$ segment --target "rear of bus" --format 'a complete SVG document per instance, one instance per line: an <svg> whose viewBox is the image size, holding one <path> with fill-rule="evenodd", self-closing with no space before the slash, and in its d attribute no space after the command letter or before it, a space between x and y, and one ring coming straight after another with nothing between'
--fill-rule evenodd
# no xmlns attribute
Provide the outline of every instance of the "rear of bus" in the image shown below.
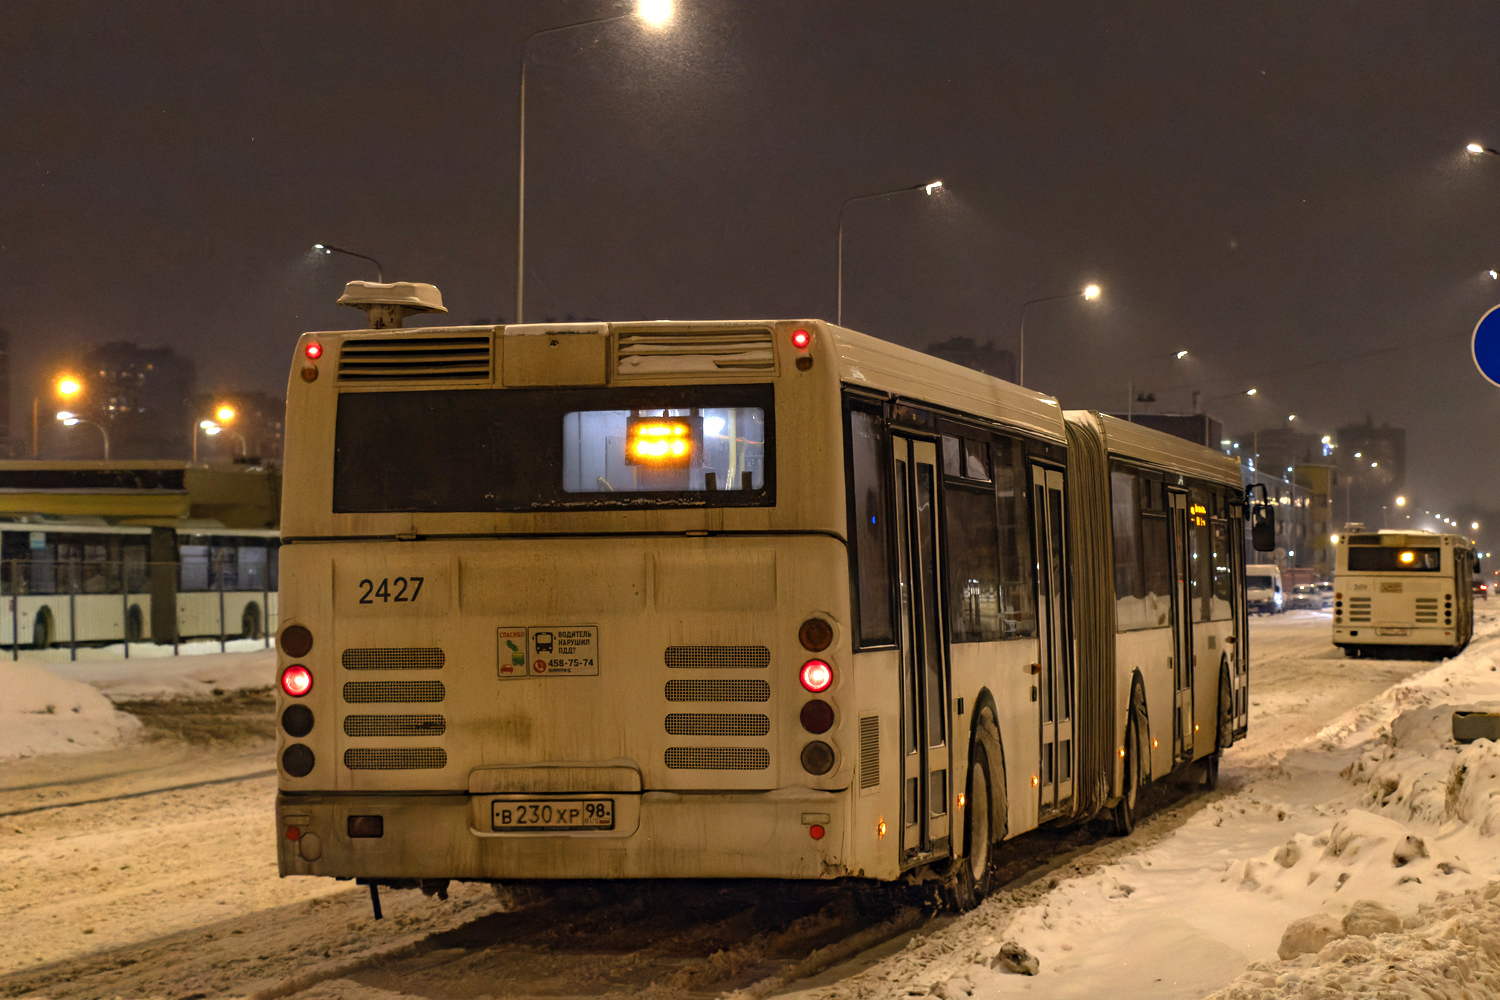
<svg viewBox="0 0 1500 1000"><path fill-rule="evenodd" d="M1414 651L1455 652L1465 647L1472 633L1472 596L1470 589L1474 553L1468 542L1459 536L1426 532L1385 531L1345 535L1338 543L1335 568L1333 642L1351 656L1387 647L1404 648Z"/></svg>
<svg viewBox="0 0 1500 1000"><path fill-rule="evenodd" d="M377 880L662 877L829 877L860 873L849 814L858 745L849 636L849 573L838 379L827 328L811 321L431 328L308 334L300 340L289 384L278 649L279 871Z"/></svg>

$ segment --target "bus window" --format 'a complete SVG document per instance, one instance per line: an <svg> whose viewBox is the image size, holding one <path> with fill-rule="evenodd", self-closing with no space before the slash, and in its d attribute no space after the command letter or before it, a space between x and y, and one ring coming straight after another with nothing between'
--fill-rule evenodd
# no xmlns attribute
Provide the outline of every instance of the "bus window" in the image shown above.
<svg viewBox="0 0 1500 1000"><path fill-rule="evenodd" d="M1002 630L1004 638L1030 637L1036 633L1036 623L1032 577L1030 518L1028 514L1026 475L1021 441L997 437L993 450L993 473L1000 534L1000 587Z"/></svg>
<svg viewBox="0 0 1500 1000"><path fill-rule="evenodd" d="M887 447L880 416L850 408L849 413L849 455L853 526L850 532L857 575L858 633L861 647L888 645L894 642L891 618L891 590L887 525L887 493L883 457Z"/></svg>
<svg viewBox="0 0 1500 1000"><path fill-rule="evenodd" d="M237 549L234 545L216 544L211 547L208 589L231 591L239 589L237 569Z"/></svg>
<svg viewBox="0 0 1500 1000"><path fill-rule="evenodd" d="M1229 543L1230 536L1228 521L1223 518L1212 518L1211 522L1212 548L1212 589L1210 601L1210 619L1216 621L1232 619L1234 588L1232 562Z"/></svg>
<svg viewBox="0 0 1500 1000"><path fill-rule="evenodd" d="M771 384L719 384L595 389L345 392L338 397L335 431L333 508L336 513L589 510L684 506L702 507L774 506L773 391Z"/></svg>
<svg viewBox="0 0 1500 1000"><path fill-rule="evenodd" d="M1441 548L1437 547L1357 546L1352 544L1348 549L1348 571L1353 572L1394 572L1401 571L1424 572L1439 572L1441 568Z"/></svg>
<svg viewBox="0 0 1500 1000"><path fill-rule="evenodd" d="M765 481L765 412L757 406L694 409L600 410L569 412L563 418L563 490L569 493L648 492L672 492L764 489ZM682 452L641 457L636 448L675 448ZM672 439L659 441L631 436L658 430ZM655 417L656 423L641 423Z"/></svg>
<svg viewBox="0 0 1500 1000"><path fill-rule="evenodd" d="M951 642L995 641L1002 638L999 585L999 544L995 499L992 491L951 483L944 493L947 537Z"/></svg>
<svg viewBox="0 0 1500 1000"><path fill-rule="evenodd" d="M1207 491L1201 488L1194 488L1190 491L1188 516L1190 540L1189 566L1190 600L1193 622L1211 620L1212 556L1210 517L1213 499Z"/></svg>
<svg viewBox="0 0 1500 1000"><path fill-rule="evenodd" d="M1117 468L1111 471L1111 516L1113 543L1114 583L1117 606L1117 631L1129 631L1155 624L1146 620L1142 568L1139 481L1135 473L1126 469Z"/></svg>
<svg viewBox="0 0 1500 1000"><path fill-rule="evenodd" d="M267 549L262 543L252 545L241 545L238 550L238 590L268 590L267 561Z"/></svg>
<svg viewBox="0 0 1500 1000"><path fill-rule="evenodd" d="M182 544L179 548L180 568L178 589L183 592L200 592L209 590L209 546L202 544Z"/></svg>
<svg viewBox="0 0 1500 1000"><path fill-rule="evenodd" d="M1143 511L1141 515L1144 589L1143 610L1144 627L1157 627L1169 624L1172 600L1171 596L1172 586L1169 549L1169 535L1166 515L1152 511ZM1142 487L1158 487L1155 483L1145 482Z"/></svg>

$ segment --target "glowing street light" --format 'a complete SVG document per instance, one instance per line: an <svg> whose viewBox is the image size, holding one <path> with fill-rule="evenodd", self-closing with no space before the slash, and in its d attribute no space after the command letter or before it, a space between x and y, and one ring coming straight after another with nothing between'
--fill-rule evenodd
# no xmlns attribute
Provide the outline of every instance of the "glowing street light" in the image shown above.
<svg viewBox="0 0 1500 1000"><path fill-rule="evenodd" d="M1404 496L1397 496L1394 501L1397 507L1404 507L1407 503L1407 498Z"/></svg>
<svg viewBox="0 0 1500 1000"><path fill-rule="evenodd" d="M1479 524L1476 520L1471 523L1471 530L1479 530Z"/></svg>
<svg viewBox="0 0 1500 1000"><path fill-rule="evenodd" d="M70 399L82 392L82 383L73 376L63 375L57 380L56 389L58 396L64 399Z"/></svg>
<svg viewBox="0 0 1500 1000"><path fill-rule="evenodd" d="M338 247L320 243L314 245L313 249L329 255L337 253L365 260L375 264L377 271L377 278L379 283L384 283L383 274L383 268L379 261L373 257Z"/></svg>
<svg viewBox="0 0 1500 1000"><path fill-rule="evenodd" d="M1127 421L1133 420L1133 404L1136 398L1135 383L1135 376L1138 365L1131 367L1128 385L1127 416ZM1186 358L1189 352L1185 350L1180 350L1168 357L1156 359L1166 361L1173 360L1180 361ZM1149 363L1152 359L1139 363L1142 364Z"/></svg>
<svg viewBox="0 0 1500 1000"><path fill-rule="evenodd" d="M110 459L110 442L107 429L101 424L83 418L71 411L64 410L57 413L55 418L65 426L70 427L82 424L95 427L101 434L103 449L103 457L106 462Z"/></svg>
<svg viewBox="0 0 1500 1000"><path fill-rule="evenodd" d="M1500 280L1500 271L1493 269L1489 269L1487 272L1492 280Z"/></svg>
<svg viewBox="0 0 1500 1000"><path fill-rule="evenodd" d="M674 7L672 0L639 0L636 9L630 13L608 15L541 29L532 32L523 41L519 64L518 165L517 184L517 205L516 324L523 323L524 287L525 185L526 149L526 60L531 42L541 35L636 18L654 30L664 28L673 19Z"/></svg>
<svg viewBox="0 0 1500 1000"><path fill-rule="evenodd" d="M640 0L637 7L637 14L643 22L654 28L662 28L672 20L674 12L674 5L672 0Z"/></svg>
<svg viewBox="0 0 1500 1000"><path fill-rule="evenodd" d="M859 201L881 199L900 194L920 191L929 196L943 189L943 181L935 180L927 183L893 189L865 195L851 196L841 203L838 219L836 295L836 325L842 325L842 309L844 222L845 211L850 204Z"/></svg>
<svg viewBox="0 0 1500 1000"><path fill-rule="evenodd" d="M216 419L222 423L227 423L234 420L236 412L230 405L221 405L216 408L215 415Z"/></svg>
<svg viewBox="0 0 1500 1000"><path fill-rule="evenodd" d="M1094 301L1100 298L1102 294L1102 289L1097 283L1090 283L1081 292L1041 297L1024 302L1021 307L1021 313L1017 373L1017 384L1024 387L1024 360L1025 352L1024 327L1025 315L1027 307L1039 303L1066 299L1081 298L1087 301Z"/></svg>
<svg viewBox="0 0 1500 1000"><path fill-rule="evenodd" d="M1472 142L1466 145L1466 151L1471 154L1478 155L1484 154L1495 155L1500 155L1499 151L1476 142Z"/></svg>

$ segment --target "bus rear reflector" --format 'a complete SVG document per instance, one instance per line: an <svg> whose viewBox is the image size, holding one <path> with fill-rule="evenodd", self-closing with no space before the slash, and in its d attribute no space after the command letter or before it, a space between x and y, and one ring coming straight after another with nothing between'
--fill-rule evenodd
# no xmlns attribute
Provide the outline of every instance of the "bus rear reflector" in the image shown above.
<svg viewBox="0 0 1500 1000"><path fill-rule="evenodd" d="M817 840L821 840L825 834L825 830L823 826L816 824L809 827L809 832L812 839Z"/></svg>
<svg viewBox="0 0 1500 1000"><path fill-rule="evenodd" d="M293 697L300 697L308 693L312 685L312 676L310 672L304 665L295 664L286 668L281 677L281 685L286 694Z"/></svg>
<svg viewBox="0 0 1500 1000"><path fill-rule="evenodd" d="M820 693L827 690L831 685L833 677L830 665L824 661L817 659L806 661L800 672L800 680L805 689L813 693Z"/></svg>
<svg viewBox="0 0 1500 1000"><path fill-rule="evenodd" d="M282 649L289 657L300 658L307 655L313 644L313 638L310 632L305 626L297 625L290 625L282 631L280 639Z"/></svg>

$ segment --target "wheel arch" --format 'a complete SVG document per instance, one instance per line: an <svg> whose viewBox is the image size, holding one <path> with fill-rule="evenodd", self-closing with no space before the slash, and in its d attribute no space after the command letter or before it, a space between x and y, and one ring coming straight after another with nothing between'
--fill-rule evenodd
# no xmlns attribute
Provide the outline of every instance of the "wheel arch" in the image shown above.
<svg viewBox="0 0 1500 1000"><path fill-rule="evenodd" d="M1009 797L1003 739L999 726L999 715L994 698L988 688L982 688L975 700L970 717L970 748L977 741L985 748L990 768L991 786L989 795L991 811L991 838L994 843L1002 842L1009 834L1008 813Z"/></svg>

